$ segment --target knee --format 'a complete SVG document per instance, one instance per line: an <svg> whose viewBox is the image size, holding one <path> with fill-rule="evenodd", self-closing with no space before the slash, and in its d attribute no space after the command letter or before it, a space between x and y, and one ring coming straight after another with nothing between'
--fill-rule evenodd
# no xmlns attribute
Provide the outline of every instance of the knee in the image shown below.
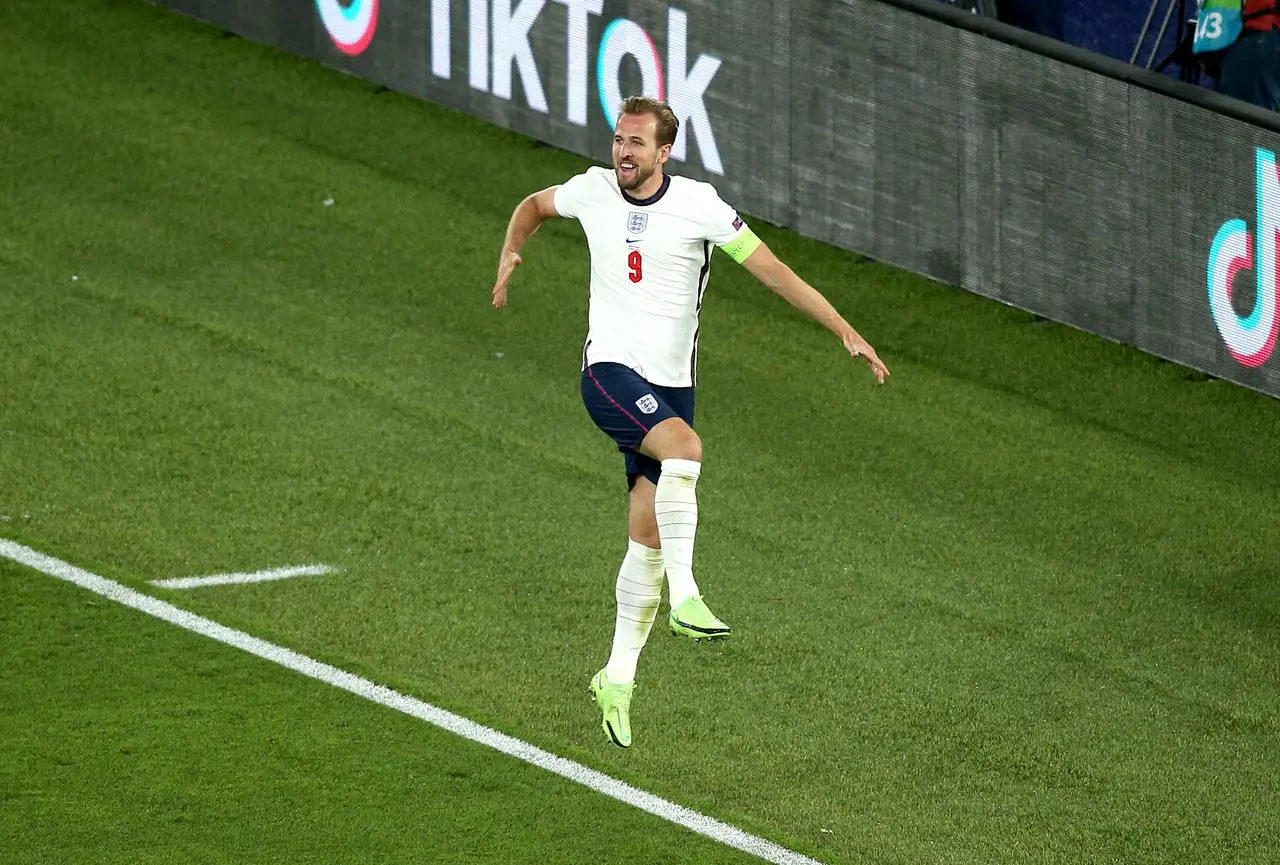
<svg viewBox="0 0 1280 865"><path fill-rule="evenodd" d="M629 539L651 550L657 551L661 549L661 544L659 532L655 523L651 528L633 526L629 532Z"/></svg>
<svg viewBox="0 0 1280 865"><path fill-rule="evenodd" d="M681 437L674 445L668 457L699 462L703 460L703 451L701 439L692 429L688 429L687 434Z"/></svg>
<svg viewBox="0 0 1280 865"><path fill-rule="evenodd" d="M628 521L628 533L630 540L652 550L658 550L661 546L660 536L656 519L652 509L645 511L633 511Z"/></svg>
<svg viewBox="0 0 1280 865"><path fill-rule="evenodd" d="M660 462L669 459L681 459L700 462L704 456L700 438L690 425L678 418L670 418L662 422L647 433L639 449L641 453Z"/></svg>

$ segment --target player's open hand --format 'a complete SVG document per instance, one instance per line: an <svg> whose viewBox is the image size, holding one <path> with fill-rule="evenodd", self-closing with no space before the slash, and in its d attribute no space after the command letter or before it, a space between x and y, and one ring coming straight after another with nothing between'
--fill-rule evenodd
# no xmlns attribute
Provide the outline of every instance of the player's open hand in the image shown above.
<svg viewBox="0 0 1280 865"><path fill-rule="evenodd" d="M516 252L505 252L501 255L497 276L493 290L493 299L492 304L494 308L504 308L507 304L507 295L508 283L515 268L522 263L522 257Z"/></svg>
<svg viewBox="0 0 1280 865"><path fill-rule="evenodd" d="M880 360L875 351L868 343L855 333L844 336L843 341L844 345L852 357L864 359L874 374L878 383L883 384L886 378L890 374L886 365Z"/></svg>

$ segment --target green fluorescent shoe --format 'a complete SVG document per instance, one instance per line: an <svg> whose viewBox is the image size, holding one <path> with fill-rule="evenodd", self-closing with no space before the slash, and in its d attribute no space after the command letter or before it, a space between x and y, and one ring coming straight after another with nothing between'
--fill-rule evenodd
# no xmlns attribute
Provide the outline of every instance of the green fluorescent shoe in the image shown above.
<svg viewBox="0 0 1280 865"><path fill-rule="evenodd" d="M686 636L698 641L705 639L722 639L729 636L730 628L712 613L700 596L695 595L682 602L679 607L672 609L669 616L669 624L672 634Z"/></svg>
<svg viewBox="0 0 1280 865"><path fill-rule="evenodd" d="M615 685L606 678L605 670L601 669L591 680L590 691L594 700L602 712L602 727L614 744L624 748L629 748L632 741L629 714L630 701L635 687L634 682L626 685Z"/></svg>

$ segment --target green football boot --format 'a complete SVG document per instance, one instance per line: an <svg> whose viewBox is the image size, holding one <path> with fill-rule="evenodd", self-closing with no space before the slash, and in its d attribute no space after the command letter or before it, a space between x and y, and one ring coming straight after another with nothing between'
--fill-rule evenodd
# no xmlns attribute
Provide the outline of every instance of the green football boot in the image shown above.
<svg viewBox="0 0 1280 865"><path fill-rule="evenodd" d="M672 609L669 616L669 626L673 635L686 636L696 641L728 638L731 629L712 613L700 596L695 595L687 599L677 607Z"/></svg>
<svg viewBox="0 0 1280 865"><path fill-rule="evenodd" d="M605 675L605 670L601 669L591 680L590 691L598 707L602 713L602 727L614 744L623 748L629 748L632 742L629 713L630 703L634 690L635 684L617 685L610 682Z"/></svg>

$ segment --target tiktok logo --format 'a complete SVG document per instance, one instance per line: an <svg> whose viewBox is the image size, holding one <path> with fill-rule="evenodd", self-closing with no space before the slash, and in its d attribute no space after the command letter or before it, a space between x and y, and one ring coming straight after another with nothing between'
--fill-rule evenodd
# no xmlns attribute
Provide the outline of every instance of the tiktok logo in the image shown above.
<svg viewBox="0 0 1280 865"><path fill-rule="evenodd" d="M318 11L325 28L336 47L345 54L356 56L366 50L372 39L376 29L379 7L379 0L353 0L345 7L337 0L315 0Z"/></svg>
<svg viewBox="0 0 1280 865"><path fill-rule="evenodd" d="M688 64L688 28L686 12L668 7L666 76L657 45L647 31L634 21L624 18L614 19L604 31L599 43L596 78L600 102L611 129L616 126L618 110L623 99L618 75L624 59L629 56L639 65L643 92L669 102L688 131L677 138L671 156L682 162L687 158L687 142L691 134L697 135L704 168L716 174L724 173L704 99L704 95L721 65L721 60L713 55L699 54L692 66Z"/></svg>
<svg viewBox="0 0 1280 865"><path fill-rule="evenodd" d="M1259 148L1256 154L1256 235L1251 235L1244 219L1230 219L1218 229L1211 246L1207 276L1210 311L1221 336L1232 356L1243 366L1257 367L1266 362L1275 348L1277 337L1277 237L1280 232L1280 184L1275 153ZM1233 284L1238 274L1253 269L1256 273L1256 292L1251 311L1242 317L1232 300Z"/></svg>
<svg viewBox="0 0 1280 865"><path fill-rule="evenodd" d="M594 58L596 95L610 129L614 127L623 98L621 78L624 66L638 66L642 93L667 100L681 124L670 154L678 163L689 159L689 143L695 140L703 169L714 174L725 174L706 99L723 61L718 56L697 51L690 43L688 14L675 7L666 7L665 56L647 29L628 18L611 19L596 44L591 37L592 19L602 16L606 0L466 0L409 0L388 7L389 21L414 9L414 20L426 23L426 46L432 75L447 82L454 78L454 38L465 33L466 75L471 88L505 101L514 100L517 78L527 107L542 114L552 114L534 48L535 42L543 53L563 46L564 100L556 109L570 124L588 126L592 62ZM313 0L332 43L348 56L360 55L370 46L378 22L381 0ZM538 40L531 37L549 4L564 7L563 41L559 46L548 28L560 25L547 22ZM466 5L465 26L454 17ZM405 43L394 47L399 52L414 50ZM401 60L416 62L408 53ZM543 55L542 64L553 62Z"/></svg>
<svg viewBox="0 0 1280 865"><path fill-rule="evenodd" d="M642 72L642 91L666 101L666 87L661 56L653 39L642 27L629 19L619 18L612 21L602 35L598 52L596 77L600 101L611 128L616 126L618 110L623 101L618 75L624 57L629 55L636 60ZM683 40L684 29L679 33Z"/></svg>

